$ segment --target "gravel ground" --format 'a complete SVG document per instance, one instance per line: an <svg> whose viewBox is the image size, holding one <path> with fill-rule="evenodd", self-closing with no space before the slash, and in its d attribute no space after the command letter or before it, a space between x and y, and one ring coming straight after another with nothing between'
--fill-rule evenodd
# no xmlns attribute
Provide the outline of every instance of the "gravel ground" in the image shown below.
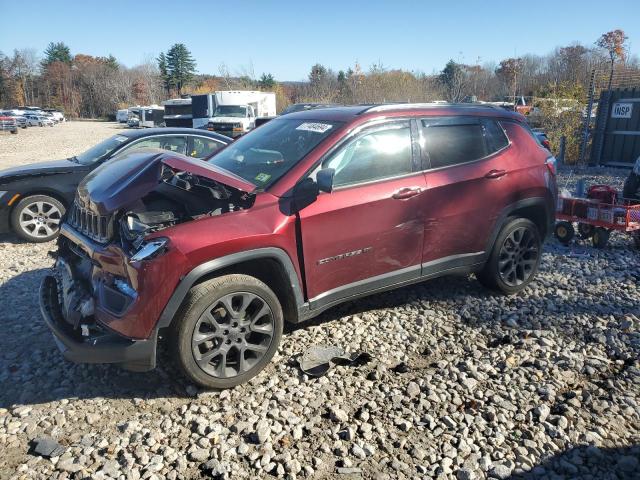
<svg viewBox="0 0 640 480"><path fill-rule="evenodd" d="M78 121L70 121L50 127L30 127L26 129L19 129L19 133L15 135L0 131L0 169L7 168L26 163L54 160L67 158L80 153L104 139L117 133L123 129L121 124L113 122Z"/></svg>
<svg viewBox="0 0 640 480"><path fill-rule="evenodd" d="M30 245L9 237L0 238L0 407L0 478L118 478L137 479L286 477L291 478L413 478L640 479L640 288L640 262L629 238L614 234L609 248L598 252L585 243L563 248L554 239L547 242L538 279L522 295L506 297L490 295L471 277L453 277L405 288L334 308L315 320L288 332L272 364L250 383L225 392L205 392L185 383L162 352L158 369L148 373L129 373L110 366L74 365L63 360L40 317L37 304L38 283L52 262L47 253L55 244ZM370 362L357 366L334 366L327 376L314 380L299 373L295 358L311 345L332 344L371 354ZM62 456L46 459L28 453L31 440L42 435L52 436L67 448ZM622 177L614 172L590 171L577 173L593 181L621 183ZM100 134L111 132L109 125L98 123Z"/></svg>

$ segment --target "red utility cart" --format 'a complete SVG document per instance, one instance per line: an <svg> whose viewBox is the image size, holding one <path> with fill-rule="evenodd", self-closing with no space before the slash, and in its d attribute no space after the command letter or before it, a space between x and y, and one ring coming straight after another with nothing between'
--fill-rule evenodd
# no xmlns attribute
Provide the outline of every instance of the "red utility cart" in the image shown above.
<svg viewBox="0 0 640 480"><path fill-rule="evenodd" d="M598 185L590 188L590 198L559 197L557 205L555 235L561 243L568 244L575 235L574 223L576 223L579 236L584 239L591 238L594 246L601 249L607 244L610 234L614 230L631 234L634 239L636 246L640 248L640 203L633 203L627 200L616 201L614 190L609 187ZM596 193L603 193L601 196Z"/></svg>

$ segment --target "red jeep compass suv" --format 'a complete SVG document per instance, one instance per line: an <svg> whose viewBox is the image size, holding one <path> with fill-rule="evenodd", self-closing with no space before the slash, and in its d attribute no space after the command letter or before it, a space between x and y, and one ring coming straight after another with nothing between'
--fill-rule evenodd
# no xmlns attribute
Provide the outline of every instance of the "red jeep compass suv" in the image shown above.
<svg viewBox="0 0 640 480"><path fill-rule="evenodd" d="M277 118L244 136L203 163L171 152L136 152L100 166L82 181L61 233L55 268L41 286L41 311L65 357L76 362L117 363L129 369L146 370L155 367L158 337L167 338L179 366L192 381L206 387L228 388L254 377L273 357L282 334L283 322L301 322L336 304L365 295L448 274L473 272L485 286L509 294L522 290L533 278L539 266L542 240L552 229L556 191L554 158L536 140L521 115L486 106L458 105L401 104L329 108L296 113Z"/></svg>

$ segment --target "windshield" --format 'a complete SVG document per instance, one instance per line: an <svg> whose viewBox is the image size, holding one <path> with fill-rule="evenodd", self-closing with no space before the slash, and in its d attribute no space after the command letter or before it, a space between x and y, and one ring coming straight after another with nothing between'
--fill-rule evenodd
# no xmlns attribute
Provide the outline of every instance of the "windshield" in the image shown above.
<svg viewBox="0 0 640 480"><path fill-rule="evenodd" d="M242 118L246 117L246 106L234 105L221 105L217 106L214 112L214 117L235 117Z"/></svg>
<svg viewBox="0 0 640 480"><path fill-rule="evenodd" d="M109 155L117 148L128 140L127 137L120 135L116 135L101 142L74 158L80 163L84 165L89 165Z"/></svg>
<svg viewBox="0 0 640 480"><path fill-rule="evenodd" d="M242 137L211 158L209 162L239 176L261 188L266 188L275 182L294 166L322 141L338 129L342 122L328 121L292 120L282 118L271 121Z"/></svg>

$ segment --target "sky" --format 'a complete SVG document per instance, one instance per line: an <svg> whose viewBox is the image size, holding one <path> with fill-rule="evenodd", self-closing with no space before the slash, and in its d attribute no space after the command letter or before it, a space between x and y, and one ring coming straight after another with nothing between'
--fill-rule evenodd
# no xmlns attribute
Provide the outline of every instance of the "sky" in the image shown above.
<svg viewBox="0 0 640 480"><path fill-rule="evenodd" d="M337 71L359 63L365 71L372 65L431 73L440 71L449 59L468 64L493 62L527 53L546 55L556 47L579 42L590 47L602 33L621 27L628 36L632 54L640 54L640 0L583 1L565 0L505 1L501 0L389 1L331 0L193 1L137 0L131 1L51 0L0 0L0 51L9 54L16 48L34 48L41 54L50 41L62 41L70 47L72 54L80 53L98 56L112 54L123 64L130 67L155 57L175 43L184 43L194 56L199 73L218 74L223 62L232 75L272 73L279 82L305 80L312 65L318 62Z"/></svg>

